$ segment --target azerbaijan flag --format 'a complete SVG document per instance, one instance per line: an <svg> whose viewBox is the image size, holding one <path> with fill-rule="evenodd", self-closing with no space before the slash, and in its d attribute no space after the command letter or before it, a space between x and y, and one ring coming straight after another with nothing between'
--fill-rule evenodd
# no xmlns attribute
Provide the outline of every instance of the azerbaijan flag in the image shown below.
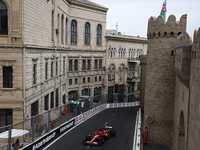
<svg viewBox="0 0 200 150"><path fill-rule="evenodd" d="M162 7L160 15L164 17L166 20L166 0L165 0Z"/></svg>

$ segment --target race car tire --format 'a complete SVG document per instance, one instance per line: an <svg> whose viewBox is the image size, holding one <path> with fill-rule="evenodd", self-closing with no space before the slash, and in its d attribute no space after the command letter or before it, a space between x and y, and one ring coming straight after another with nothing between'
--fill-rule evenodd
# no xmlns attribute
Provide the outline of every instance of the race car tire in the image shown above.
<svg viewBox="0 0 200 150"><path fill-rule="evenodd" d="M105 140L104 137L100 137L100 143L103 144L104 144Z"/></svg>
<svg viewBox="0 0 200 150"><path fill-rule="evenodd" d="M112 136L116 136L116 131L114 131L113 128L110 132L111 137Z"/></svg>
<svg viewBox="0 0 200 150"><path fill-rule="evenodd" d="M85 141L90 141L91 140L91 136L87 135L85 138Z"/></svg>

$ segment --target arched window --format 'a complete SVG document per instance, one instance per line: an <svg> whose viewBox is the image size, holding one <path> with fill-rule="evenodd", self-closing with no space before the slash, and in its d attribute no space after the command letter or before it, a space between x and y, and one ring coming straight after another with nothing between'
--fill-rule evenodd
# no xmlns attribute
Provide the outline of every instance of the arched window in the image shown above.
<svg viewBox="0 0 200 150"><path fill-rule="evenodd" d="M68 21L66 17L66 20L65 29L66 27L65 32L65 43L67 46L67 23Z"/></svg>
<svg viewBox="0 0 200 150"><path fill-rule="evenodd" d="M140 74L140 67L138 65L138 77Z"/></svg>
<svg viewBox="0 0 200 150"><path fill-rule="evenodd" d="M121 58L123 58L123 48L121 51Z"/></svg>
<svg viewBox="0 0 200 150"><path fill-rule="evenodd" d="M71 23L71 44L75 44L73 45L77 44L77 24L75 20L72 20Z"/></svg>
<svg viewBox="0 0 200 150"><path fill-rule="evenodd" d="M114 48L114 56L113 56L115 59L116 48Z"/></svg>
<svg viewBox="0 0 200 150"><path fill-rule="evenodd" d="M108 54L108 58L110 58L110 49L109 47Z"/></svg>
<svg viewBox="0 0 200 150"><path fill-rule="evenodd" d="M124 54L123 55L124 57L122 58L125 58L126 49L125 48L123 52Z"/></svg>
<svg viewBox="0 0 200 150"><path fill-rule="evenodd" d="M98 24L97 27L97 46L101 46L101 39L102 29L100 24Z"/></svg>
<svg viewBox="0 0 200 150"><path fill-rule="evenodd" d="M120 48L118 52L119 54L119 59L121 55L120 56L121 52L121 50Z"/></svg>
<svg viewBox="0 0 200 150"><path fill-rule="evenodd" d="M132 67L132 77L134 77L134 67Z"/></svg>
<svg viewBox="0 0 200 150"><path fill-rule="evenodd" d="M5 3L1 1L0 2L0 35L7 35L8 33L8 20L7 11L7 7Z"/></svg>
<svg viewBox="0 0 200 150"><path fill-rule="evenodd" d="M131 68L129 67L128 73L128 77L131 78ZM129 52L130 52L130 51L129 50Z"/></svg>
<svg viewBox="0 0 200 150"><path fill-rule="evenodd" d="M85 25L85 45L90 45L90 24L87 22Z"/></svg>
<svg viewBox="0 0 200 150"><path fill-rule="evenodd" d="M58 31L60 30L60 15L58 13L57 20L57 25ZM59 32L58 32L57 33L57 42L60 43L59 38Z"/></svg>
<svg viewBox="0 0 200 150"><path fill-rule="evenodd" d="M124 77L124 69L125 71L124 66L121 70L121 76L122 80Z"/></svg>
<svg viewBox="0 0 200 150"><path fill-rule="evenodd" d="M129 58L131 58L131 48L129 51Z"/></svg>
<svg viewBox="0 0 200 150"><path fill-rule="evenodd" d="M119 68L118 72L118 76L120 79L121 75L121 68Z"/></svg>
<svg viewBox="0 0 200 150"><path fill-rule="evenodd" d="M52 11L52 42L54 42L54 11ZM1 2L0 1L0 3L1 3Z"/></svg>
<svg viewBox="0 0 200 150"><path fill-rule="evenodd" d="M63 45L64 41L64 27L63 29L64 25L64 16L62 14L61 21L61 42Z"/></svg>
<svg viewBox="0 0 200 150"><path fill-rule="evenodd" d="M113 58L113 47L111 50L111 58Z"/></svg>
<svg viewBox="0 0 200 150"><path fill-rule="evenodd" d="M110 65L109 69L108 70L108 80L114 80L115 78L115 69L114 65Z"/></svg>

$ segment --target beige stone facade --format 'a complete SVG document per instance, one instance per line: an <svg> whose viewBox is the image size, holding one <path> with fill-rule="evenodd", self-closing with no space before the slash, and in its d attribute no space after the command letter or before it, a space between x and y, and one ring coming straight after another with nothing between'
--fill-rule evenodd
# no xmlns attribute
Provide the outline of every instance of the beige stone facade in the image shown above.
<svg viewBox="0 0 200 150"><path fill-rule="evenodd" d="M106 38L107 42L106 56L107 60L107 67L108 89L108 93L117 93L126 94L126 95L123 99L123 96L119 97L118 98L119 101L132 101L138 99L139 99L139 95L140 91L139 92L140 84L140 55L148 53L147 52L147 39L145 38L131 36L123 35L119 34L121 33L114 30L107 30Z"/></svg>
<svg viewBox="0 0 200 150"><path fill-rule="evenodd" d="M105 70L102 69L106 64L106 42L105 38L106 30L106 20L107 8L89 1L75 0L17 0L13 1L9 0L1 0L7 7L8 26L7 27L8 33L4 35L0 34L0 62L1 66L0 73L1 80L0 99L1 104L0 109L8 110L12 110L12 121L1 125L2 126L19 121L50 109L61 105L71 99L76 100L82 95L88 94L91 96L99 93L103 94L107 92L105 76ZM7 68L12 77L12 87L6 88L3 87L5 69ZM71 23L73 19L76 23L75 36L75 43L71 43ZM89 44L85 45L85 25L88 21L89 25ZM100 41L97 45L97 26L100 26L100 31L98 34ZM87 65L87 69L83 69L83 62ZM98 93L94 89L98 87ZM67 96L69 92L71 95ZM88 88L90 92L88 93Z"/></svg>
<svg viewBox="0 0 200 150"><path fill-rule="evenodd" d="M198 142L199 130L200 130L199 121L198 97L199 81L198 63L199 55L198 56L200 33L197 29L194 34L194 41L192 42L189 36L186 32L186 22L187 16L183 15L180 20L180 22L176 22L175 16L171 15L165 23L163 16L156 18L151 17L148 26L148 51L147 56L142 56L141 59L142 70L141 77L142 82L141 97L141 107L144 107L144 126L149 126L147 120L147 116L152 116L154 120L150 125L150 141L168 144L172 145L173 150L195 150L200 149Z"/></svg>

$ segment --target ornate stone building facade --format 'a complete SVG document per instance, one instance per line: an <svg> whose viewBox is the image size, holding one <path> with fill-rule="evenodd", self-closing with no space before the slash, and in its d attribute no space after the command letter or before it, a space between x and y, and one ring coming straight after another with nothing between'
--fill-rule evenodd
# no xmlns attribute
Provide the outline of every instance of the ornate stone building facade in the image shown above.
<svg viewBox="0 0 200 150"><path fill-rule="evenodd" d="M122 35L118 32L115 30L107 30L106 38L107 42L107 47L106 52L107 64L106 62L107 68L108 90L108 94L111 94L110 97L110 102L114 99L120 101L132 101L138 99L139 99L140 89L140 55L148 53L147 52L147 39L145 38L130 36ZM114 94L113 95L110 93L118 93L118 97Z"/></svg>
<svg viewBox="0 0 200 150"><path fill-rule="evenodd" d="M82 95L88 95L92 96L96 94L102 94L107 92L105 76L105 71L102 66L106 66L106 42L105 38L106 30L106 16L108 8L86 0L0 0L0 15L1 19L0 32L0 88L0 106L1 118L0 126L11 124L63 104L70 100L76 100Z"/></svg>
<svg viewBox="0 0 200 150"><path fill-rule="evenodd" d="M173 145L173 150L196 150L200 149L198 142L198 136L200 135L199 116L199 79L198 77L200 73L198 67L200 43L200 29L195 31L193 41L191 41L190 37L186 32L186 25L187 15L183 15L180 20L180 22L176 22L175 16L171 15L166 23L161 15L157 18L151 17L148 24L148 51L147 56L142 56L141 59L142 72L141 76L142 80L141 97L141 107L144 108L144 126L149 126L148 122L146 120L147 116L152 116L154 120L150 125L150 132L151 141Z"/></svg>

